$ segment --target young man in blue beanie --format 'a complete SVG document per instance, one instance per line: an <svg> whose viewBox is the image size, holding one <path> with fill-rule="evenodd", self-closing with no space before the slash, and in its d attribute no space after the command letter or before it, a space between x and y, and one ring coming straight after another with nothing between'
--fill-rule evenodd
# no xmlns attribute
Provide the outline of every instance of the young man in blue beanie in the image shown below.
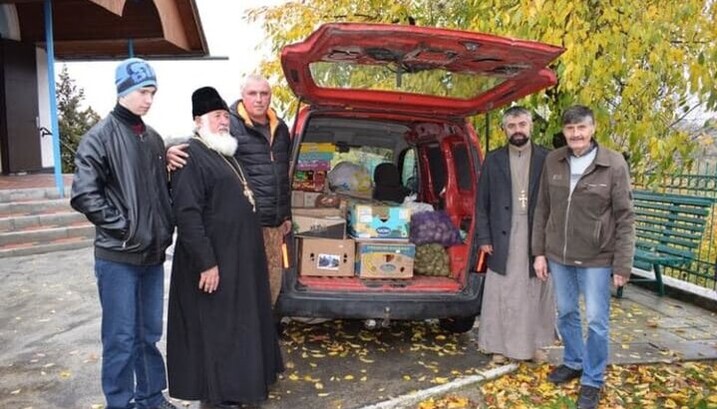
<svg viewBox="0 0 717 409"><path fill-rule="evenodd" d="M76 171L72 186L71 205L96 226L95 249L95 270L102 313L101 337L103 346L102 385L108 409L177 409L164 398L162 391L166 388L166 373L163 357L155 344L162 336L165 250L170 245L174 226L164 159L164 144L158 133L143 123L142 118L151 107L157 88L156 73L146 61L135 57L121 62L116 70L117 104L112 112L89 130L82 138L75 157Z"/></svg>

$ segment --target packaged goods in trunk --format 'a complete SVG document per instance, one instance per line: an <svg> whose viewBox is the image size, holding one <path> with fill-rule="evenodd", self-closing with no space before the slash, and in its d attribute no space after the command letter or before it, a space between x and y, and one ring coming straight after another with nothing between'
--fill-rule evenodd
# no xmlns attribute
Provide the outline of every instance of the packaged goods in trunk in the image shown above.
<svg viewBox="0 0 717 409"><path fill-rule="evenodd" d="M313 153L333 153L337 150L334 144L329 142L322 142L318 143L312 142L305 142L300 145L300 155L308 154Z"/></svg>
<svg viewBox="0 0 717 409"><path fill-rule="evenodd" d="M372 177L364 167L360 165L346 161L342 161L335 165L327 175L329 186L332 192L343 193L361 197L371 197L372 187Z"/></svg>
<svg viewBox="0 0 717 409"><path fill-rule="evenodd" d="M331 169L331 165L330 161L326 160L312 160L300 159L297 163L296 169L302 171L314 170L323 171L328 171Z"/></svg>
<svg viewBox="0 0 717 409"><path fill-rule="evenodd" d="M413 269L416 250L414 245L410 243L406 243L367 241L358 241L356 253L357 263L356 271L359 277L364 278L397 279L404 279L413 277Z"/></svg>
<svg viewBox="0 0 717 409"><path fill-rule="evenodd" d="M291 199L291 206L301 208L306 207L311 208L316 207L318 198L322 195L322 193L316 192L309 192L294 190L293 189Z"/></svg>
<svg viewBox="0 0 717 409"><path fill-rule="evenodd" d="M343 200L338 208L292 208L292 217L300 216L319 217L339 217L345 220L347 216L347 211L346 202Z"/></svg>
<svg viewBox="0 0 717 409"><path fill-rule="evenodd" d="M338 216L328 216L322 217L304 216L294 214L292 218L294 235L301 237L310 237L336 239L344 239L346 231L346 220Z"/></svg>
<svg viewBox="0 0 717 409"><path fill-rule="evenodd" d="M354 276L355 258L355 245L354 241L350 239L342 240L307 238L301 238L299 241L300 259L299 274L303 276L349 277Z"/></svg>
<svg viewBox="0 0 717 409"><path fill-rule="evenodd" d="M324 191L326 184L326 171L320 170L296 170L292 184L292 189L301 191L318 192Z"/></svg>
<svg viewBox="0 0 717 409"><path fill-rule="evenodd" d="M376 204L356 202L349 206L349 216L348 220L350 233L353 237L363 239L409 239L411 213L410 209L405 208L398 206L391 206Z"/></svg>

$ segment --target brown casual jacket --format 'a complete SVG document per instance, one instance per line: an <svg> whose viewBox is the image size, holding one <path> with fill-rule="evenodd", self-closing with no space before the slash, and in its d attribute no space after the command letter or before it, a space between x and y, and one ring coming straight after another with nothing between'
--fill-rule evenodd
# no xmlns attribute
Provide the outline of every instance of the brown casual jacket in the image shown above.
<svg viewBox="0 0 717 409"><path fill-rule="evenodd" d="M532 241L532 255L538 256L542 255L553 261L566 265L582 267L598 267L611 266L614 273L627 277L631 274L635 238L632 199L628 166L623 157L618 153L598 145L594 162L588 167L570 195L570 177L569 150L565 146L548 154L543 170L534 218Z"/></svg>

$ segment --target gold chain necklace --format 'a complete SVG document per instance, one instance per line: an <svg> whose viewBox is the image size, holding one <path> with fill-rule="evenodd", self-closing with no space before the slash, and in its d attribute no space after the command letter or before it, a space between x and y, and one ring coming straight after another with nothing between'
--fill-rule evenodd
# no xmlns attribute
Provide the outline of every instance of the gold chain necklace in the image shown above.
<svg viewBox="0 0 717 409"><path fill-rule="evenodd" d="M243 186L243 193L244 195L252 206L252 211L256 213L256 205L253 192L249 186L246 178L241 167L237 161L233 156L228 158L224 155L212 149L199 137L195 136L194 138L200 142L210 150L214 152L221 157L224 161L232 170L242 184Z"/></svg>

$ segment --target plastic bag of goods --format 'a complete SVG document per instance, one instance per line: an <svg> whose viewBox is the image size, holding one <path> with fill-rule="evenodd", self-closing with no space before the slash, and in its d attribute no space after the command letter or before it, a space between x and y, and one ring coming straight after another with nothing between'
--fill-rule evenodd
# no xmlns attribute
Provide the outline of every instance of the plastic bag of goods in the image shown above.
<svg viewBox="0 0 717 409"><path fill-rule="evenodd" d="M452 223L449 216L443 211L431 211L412 214L411 218L410 231L410 241L417 245L435 243L447 247L462 243L459 230Z"/></svg>
<svg viewBox="0 0 717 409"><path fill-rule="evenodd" d="M371 177L366 169L359 165L346 161L338 163L328 174L329 187L333 191L339 193L355 193L363 195L371 195L372 187Z"/></svg>
<svg viewBox="0 0 717 409"><path fill-rule="evenodd" d="M450 267L449 256L445 248L439 244L433 243L431 244L424 244L416 247L416 256L414 262L414 273L421 275L446 277L450 275Z"/></svg>
<svg viewBox="0 0 717 409"><path fill-rule="evenodd" d="M401 206L407 208L411 209L412 213L413 214L417 213L430 211L434 211L434 207L430 204L417 201L417 195L416 193L406 196Z"/></svg>

